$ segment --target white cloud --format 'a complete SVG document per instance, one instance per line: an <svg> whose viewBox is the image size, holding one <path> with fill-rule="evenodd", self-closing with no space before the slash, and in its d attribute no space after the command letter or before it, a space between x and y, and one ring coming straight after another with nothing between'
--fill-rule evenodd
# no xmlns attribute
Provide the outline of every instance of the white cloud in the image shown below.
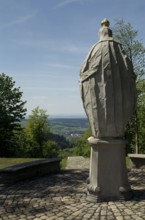
<svg viewBox="0 0 145 220"><path fill-rule="evenodd" d="M27 22L33 18L36 14L36 12L32 14L28 14L23 16L17 17L17 18L6 23L3 23L0 28L1 29L2 29L15 26L16 25L17 25Z"/></svg>
<svg viewBox="0 0 145 220"><path fill-rule="evenodd" d="M75 2L81 2L85 0L66 0L62 1L61 3L59 3L54 7L57 8L63 7L69 4L71 4Z"/></svg>

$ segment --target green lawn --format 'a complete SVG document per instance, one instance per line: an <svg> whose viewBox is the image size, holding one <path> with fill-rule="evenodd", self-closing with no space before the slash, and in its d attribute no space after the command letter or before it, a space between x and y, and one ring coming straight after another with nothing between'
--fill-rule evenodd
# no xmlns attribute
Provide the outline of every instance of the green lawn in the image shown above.
<svg viewBox="0 0 145 220"><path fill-rule="evenodd" d="M18 164L32 161L36 160L40 160L43 158L0 158L0 169L1 169L11 166Z"/></svg>

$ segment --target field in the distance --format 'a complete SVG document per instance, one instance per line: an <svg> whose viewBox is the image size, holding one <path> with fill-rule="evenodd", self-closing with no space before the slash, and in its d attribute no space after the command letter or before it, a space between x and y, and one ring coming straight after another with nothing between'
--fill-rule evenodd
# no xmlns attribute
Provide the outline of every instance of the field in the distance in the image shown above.
<svg viewBox="0 0 145 220"><path fill-rule="evenodd" d="M79 137L88 129L89 125L87 118L56 118L52 119L49 119L49 123L51 128L51 131L56 134L62 135L66 137Z"/></svg>

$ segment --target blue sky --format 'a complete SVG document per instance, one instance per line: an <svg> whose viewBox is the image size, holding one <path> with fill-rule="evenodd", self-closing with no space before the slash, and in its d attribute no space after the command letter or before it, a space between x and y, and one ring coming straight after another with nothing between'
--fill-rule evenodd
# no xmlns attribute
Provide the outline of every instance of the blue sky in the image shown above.
<svg viewBox="0 0 145 220"><path fill-rule="evenodd" d="M0 73L4 72L16 81L16 87L20 86L23 95L22 99L27 101L27 114L30 114L32 109L38 106L46 110L50 116L57 115L85 115L83 108L78 86L80 68L91 46L98 41L98 31L100 27L100 21L105 18L109 19L112 27L115 23L116 19L123 19L127 22L130 22L134 28L138 30L138 35L145 45L145 28L144 24L145 8L145 0L0 0Z"/></svg>

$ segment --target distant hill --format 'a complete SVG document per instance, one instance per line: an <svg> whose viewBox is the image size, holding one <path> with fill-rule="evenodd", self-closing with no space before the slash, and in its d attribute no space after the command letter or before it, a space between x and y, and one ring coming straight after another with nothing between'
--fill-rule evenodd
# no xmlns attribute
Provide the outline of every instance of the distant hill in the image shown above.
<svg viewBox="0 0 145 220"><path fill-rule="evenodd" d="M60 119L58 118L65 119L63 118L68 119L86 119L87 118L85 114L72 115L66 114L62 115L64 114L57 115L59 114L55 115L49 115L49 118L52 119Z"/></svg>
<svg viewBox="0 0 145 220"><path fill-rule="evenodd" d="M50 118L49 121L52 132L67 137L71 136L72 137L79 137L89 128L89 124L87 118Z"/></svg>
<svg viewBox="0 0 145 220"><path fill-rule="evenodd" d="M89 127L88 119L86 118L56 118L50 117L49 120L50 127L52 132L55 134L64 135L62 136L69 137L78 137L82 136L82 135ZM25 119L21 121L21 125L24 127L25 127L27 119Z"/></svg>

